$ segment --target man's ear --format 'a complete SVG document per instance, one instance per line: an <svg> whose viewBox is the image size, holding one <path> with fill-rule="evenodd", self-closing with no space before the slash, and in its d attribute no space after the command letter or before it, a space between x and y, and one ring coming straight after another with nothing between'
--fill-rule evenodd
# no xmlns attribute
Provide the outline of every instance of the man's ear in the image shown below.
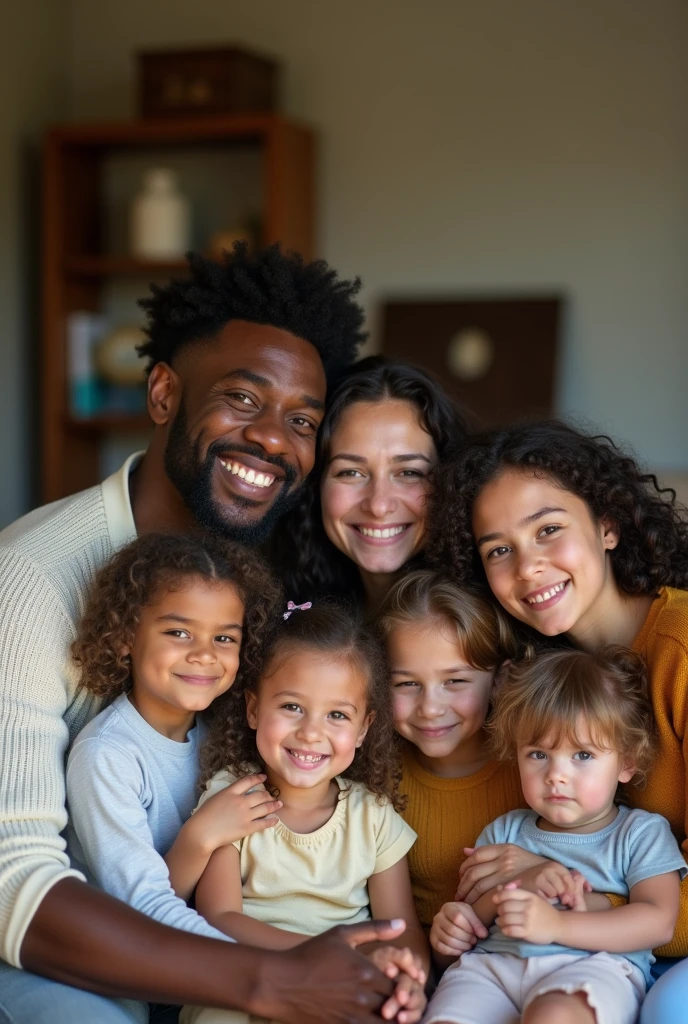
<svg viewBox="0 0 688 1024"><path fill-rule="evenodd" d="M166 425L173 419L177 409L181 392L181 381L177 373L166 362L157 362L151 371L148 380L148 397L147 401L149 414L156 425Z"/></svg>
<svg viewBox="0 0 688 1024"><path fill-rule="evenodd" d="M600 523L602 531L602 539L605 550L612 550L617 547L620 539L620 533L617 525L606 519L602 519Z"/></svg>
<svg viewBox="0 0 688 1024"><path fill-rule="evenodd" d="M376 715L376 711L370 711L366 717L360 730L356 742L356 747L359 748L361 747L369 729Z"/></svg>
<svg viewBox="0 0 688 1024"><path fill-rule="evenodd" d="M257 723L258 719L257 712L257 696L254 691L248 690L245 694L247 720L251 729L257 729Z"/></svg>

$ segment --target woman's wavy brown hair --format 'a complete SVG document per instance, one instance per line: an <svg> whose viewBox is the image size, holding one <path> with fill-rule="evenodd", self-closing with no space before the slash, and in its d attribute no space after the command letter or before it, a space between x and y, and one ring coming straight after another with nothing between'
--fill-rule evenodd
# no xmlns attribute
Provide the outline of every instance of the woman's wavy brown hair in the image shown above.
<svg viewBox="0 0 688 1024"><path fill-rule="evenodd" d="M585 721L595 745L601 749L616 751L636 766L635 784L644 782L656 750L656 731L649 696L646 670L643 660L630 649L611 644L595 653L577 650L551 650L511 665L505 682L498 688L488 729L494 754L501 760L514 759L518 745L536 746L547 739L556 745L562 741L581 742L577 732L581 718Z"/></svg>
<svg viewBox="0 0 688 1024"><path fill-rule="evenodd" d="M117 552L100 570L91 589L72 649L73 658L82 669L81 686L109 701L131 688L131 662L122 649L132 646L143 608L153 603L161 592L181 589L189 579L200 579L210 584L228 583L234 587L245 605L238 683L245 674L261 671L263 632L281 604L281 591L261 557L246 548L213 535L200 536L161 534L148 534L138 538ZM213 716L219 712L231 689L212 703Z"/></svg>
<svg viewBox="0 0 688 1024"><path fill-rule="evenodd" d="M644 472L634 458L608 437L590 435L559 421L541 421L498 429L474 437L439 477L430 512L430 527L427 554L430 563L453 574L458 581L486 580L472 532L472 508L483 487L506 469L514 468L551 480L585 501L596 523L605 519L619 531L620 540L610 554L615 579L622 593L633 595L652 595L663 585L688 589L688 516L671 488L661 488L654 474Z"/></svg>
<svg viewBox="0 0 688 1024"><path fill-rule="evenodd" d="M404 801L398 791L401 775L394 732L386 662L381 641L350 608L331 601L321 601L309 610L296 610L285 620L278 620L269 640L263 676L267 677L276 660L305 649L329 654L332 658L349 660L354 670L362 673L367 683L367 712L374 712L374 718L361 747L357 748L353 762L343 774L346 779L364 784L378 799L388 798L397 810L403 809ZM232 774L240 776L264 770L264 763L257 748L255 731L248 725L245 702L246 691L259 692L262 673L253 673L229 692L225 713L215 718L203 754L202 783L220 770L228 768Z"/></svg>

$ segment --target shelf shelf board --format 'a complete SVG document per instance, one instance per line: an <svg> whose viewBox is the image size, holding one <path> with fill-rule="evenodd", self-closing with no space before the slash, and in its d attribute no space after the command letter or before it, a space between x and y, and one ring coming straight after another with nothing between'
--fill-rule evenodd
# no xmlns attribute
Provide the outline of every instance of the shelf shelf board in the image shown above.
<svg viewBox="0 0 688 1024"><path fill-rule="evenodd" d="M70 259L66 262L66 271L71 276L93 278L102 278L110 276L136 276L165 275L188 272L187 260L142 260L127 256L83 256Z"/></svg>
<svg viewBox="0 0 688 1024"><path fill-rule="evenodd" d="M153 429L153 423L149 416L144 413L140 414L108 413L88 418L78 418L68 414L65 418L65 425L71 432L91 434L118 430L130 432L141 432Z"/></svg>

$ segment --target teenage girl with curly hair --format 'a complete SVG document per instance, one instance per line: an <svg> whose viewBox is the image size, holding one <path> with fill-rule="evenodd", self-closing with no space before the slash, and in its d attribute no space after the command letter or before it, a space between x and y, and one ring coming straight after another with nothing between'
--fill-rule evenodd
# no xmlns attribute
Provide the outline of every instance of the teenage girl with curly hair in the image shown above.
<svg viewBox="0 0 688 1024"><path fill-rule="evenodd" d="M77 737L66 768L70 818L68 841L72 863L103 889L160 922L203 935L226 939L174 893L164 856L174 856L177 835L187 843L192 837L182 827L197 802L201 746L208 728L200 712L222 719L236 678L260 668L262 635L281 602L281 594L260 557L220 538L148 534L121 549L98 573L72 651L82 671L82 686L111 702ZM196 844L209 850L258 828L276 824L274 799L244 792L263 775L230 789L217 800L221 815L195 815L193 825ZM138 1018L147 1020L147 1009L139 1004L130 1007Z"/></svg>
<svg viewBox="0 0 688 1024"><path fill-rule="evenodd" d="M611 643L633 648L646 662L659 740L658 756L645 788L630 794L635 806L666 816L687 855L688 694L688 520L672 489L661 489L654 475L643 472L635 460L607 437L588 435L557 421L518 425L476 436L440 480L433 509L436 524L431 530L430 555L463 580L486 579L496 598L511 615L543 637L561 637L592 653ZM673 942L661 948L659 970L674 967L652 990L643 1010L643 1020L654 1022L688 1020L688 893L688 882L681 886L681 909ZM464 876L472 886L469 902L502 880L503 851L496 846L474 856Z"/></svg>
<svg viewBox="0 0 688 1024"><path fill-rule="evenodd" d="M377 918L404 919L407 927L395 945L368 949L372 962L396 981L396 1019L402 1024L418 1021L425 1004L423 985L429 957L428 945L415 913L406 856L417 836L400 816L399 777L386 666L381 643L349 610L325 601L287 611L272 637L264 670L230 693L231 711L216 720L206 749L204 777L210 778L197 813L201 813L227 787L255 771L264 772L269 793L281 801L278 825L215 850L201 877L181 863L171 873L173 886L182 893L196 886L196 907L214 927L239 941L270 950L288 950L334 926ZM197 1024L237 1021L240 1016L226 1011L187 1008L180 1019Z"/></svg>

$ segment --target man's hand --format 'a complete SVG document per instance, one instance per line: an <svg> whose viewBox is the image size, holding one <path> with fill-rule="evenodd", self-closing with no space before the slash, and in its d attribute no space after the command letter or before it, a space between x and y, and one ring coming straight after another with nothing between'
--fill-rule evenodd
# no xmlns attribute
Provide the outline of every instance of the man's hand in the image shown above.
<svg viewBox="0 0 688 1024"><path fill-rule="evenodd" d="M472 905L485 893L501 884L506 884L536 865L546 863L546 859L528 852L513 844L494 844L477 848L464 848L466 857L459 869L460 878L455 897L456 901L463 901Z"/></svg>
<svg viewBox="0 0 688 1024"><path fill-rule="evenodd" d="M384 946L376 948L368 954L369 959L389 978L397 982L392 998L388 1000L382 1011L383 1020L396 1020L401 1024L415 1024L420 1020L427 1001L424 992L426 976L421 960L407 947Z"/></svg>
<svg viewBox="0 0 688 1024"><path fill-rule="evenodd" d="M286 952L262 954L264 966L251 1008L251 1013L290 1024L379 1024L380 1018L390 1007L396 1013L398 1008L394 996L395 982L380 971L368 957L356 951L357 946L373 942L388 942L402 934L406 922L397 920L385 922L367 922L357 925L336 927Z"/></svg>
<svg viewBox="0 0 688 1024"><path fill-rule="evenodd" d="M193 839L204 851L210 854L218 848L232 843L258 831L274 826L278 820L275 812L282 807L282 801L272 798L263 785L266 779L265 774L254 774L238 780L207 799L188 821L187 826L193 833Z"/></svg>
<svg viewBox="0 0 688 1024"><path fill-rule="evenodd" d="M518 887L518 882L513 882L499 888L493 899L498 910L496 922L506 936L539 944L549 944L559 942L561 922L566 913L557 910L542 897Z"/></svg>
<svg viewBox="0 0 688 1024"><path fill-rule="evenodd" d="M445 903L434 918L430 934L430 943L434 950L442 955L457 957L473 947L478 938L486 938L489 931L477 916L470 904L459 902Z"/></svg>

